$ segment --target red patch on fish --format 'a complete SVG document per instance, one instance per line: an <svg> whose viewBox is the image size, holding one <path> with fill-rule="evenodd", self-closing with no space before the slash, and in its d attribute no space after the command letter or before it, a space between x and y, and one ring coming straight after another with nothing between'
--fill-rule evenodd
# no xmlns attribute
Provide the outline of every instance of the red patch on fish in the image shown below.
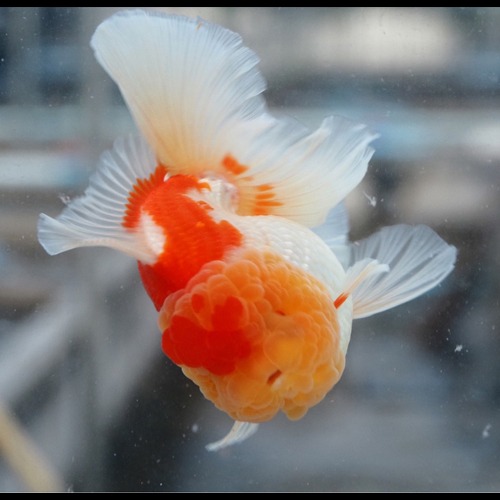
<svg viewBox="0 0 500 500"><path fill-rule="evenodd" d="M212 208L208 202L193 200L187 193L210 188L209 184L189 175L176 175L166 178L167 169L160 165L148 179L139 179L129 197L123 224L126 228L133 229L137 227L143 214L148 216L163 231L165 238L165 245L156 262L151 265L139 262L139 271L145 287L158 310L168 295L185 286L189 279L197 273L205 263L222 258L227 250L241 244L242 235L235 227L225 220L216 221L211 217Z"/></svg>

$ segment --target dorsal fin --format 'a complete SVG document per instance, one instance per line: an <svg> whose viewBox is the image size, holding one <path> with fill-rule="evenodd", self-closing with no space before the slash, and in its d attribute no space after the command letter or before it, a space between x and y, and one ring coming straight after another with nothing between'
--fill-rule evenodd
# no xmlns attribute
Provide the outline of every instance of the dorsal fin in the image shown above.
<svg viewBox="0 0 500 500"><path fill-rule="evenodd" d="M279 215L313 228L323 223L329 211L345 198L364 176L373 151L370 144L376 137L367 127L339 117L328 117L312 132L292 118L276 118L269 113L262 94L266 84L257 67L258 57L243 44L238 34L206 21L148 11L133 10L116 14L102 23L97 29L91 41L97 60L116 82L139 128L163 164L168 165L171 174L181 173L203 176L210 172L221 175L238 188L239 202L236 212L240 215Z"/></svg>

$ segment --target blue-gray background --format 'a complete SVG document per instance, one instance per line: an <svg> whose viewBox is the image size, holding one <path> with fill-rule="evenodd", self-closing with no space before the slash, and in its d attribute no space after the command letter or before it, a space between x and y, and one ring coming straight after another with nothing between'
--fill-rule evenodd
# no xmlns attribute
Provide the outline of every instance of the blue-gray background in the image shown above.
<svg viewBox="0 0 500 500"><path fill-rule="evenodd" d="M59 487L72 491L496 491L500 489L500 351L499 288L500 260L500 8L277 8L235 7L175 8L164 10L206 18L241 33L246 44L258 53L269 90L265 93L273 112L290 114L314 128L324 116L334 113L364 122L381 135L366 179L347 200L354 238L364 237L385 224L426 223L459 249L456 270L442 285L415 301L374 317L355 321L344 377L324 401L297 423L278 416L247 442L211 455L203 447L225 434L233 422L213 407L161 352L155 312L141 286L133 260L106 249L83 249L49 258L36 242L37 213L59 214L65 198L82 193L100 152L134 127L114 85L94 60L88 42L96 24L120 8L0 7L0 412L0 491L28 491L39 488L34 467L27 481L13 459L25 444L36 455L33 463L49 468ZM14 426L20 433L19 443L9 430Z"/></svg>

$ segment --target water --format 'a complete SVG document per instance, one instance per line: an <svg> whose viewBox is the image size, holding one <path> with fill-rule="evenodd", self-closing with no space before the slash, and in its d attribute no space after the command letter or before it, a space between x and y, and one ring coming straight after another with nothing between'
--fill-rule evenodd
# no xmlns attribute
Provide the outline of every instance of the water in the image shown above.
<svg viewBox="0 0 500 500"><path fill-rule="evenodd" d="M499 375L499 271L500 227L498 223L500 174L498 83L491 57L472 56L495 53L498 41L499 8L342 9L290 8L250 9L210 8L195 12L237 29L263 59L263 70L270 83L269 100L275 113L288 113L312 126L332 111L365 122L381 133L368 176L348 200L353 238L365 236L378 227L399 222L428 224L459 250L456 269L441 286L417 300L380 315L355 322L344 376L327 398L298 423L280 417L262 426L256 435L244 443L212 455L204 446L223 436L232 425L161 353L156 315L139 282L134 261L103 249L84 249L50 259L37 244L35 233L38 212L58 214L64 198L82 192L97 154L132 125L126 109L87 51L89 35L109 9L81 8L71 14L58 10L52 41L69 46L82 63L81 82L73 76L50 83L50 73L17 89L11 84L26 75L26 66L10 62L0 87L4 89L0 133L0 223L0 401L69 491L496 491L500 490ZM1 8L1 23L22 39L26 65L47 41L37 30L45 9ZM5 450L0 462L0 491L27 491L30 487L5 460ZM389 58L368 45L378 31L381 42L400 40L410 59ZM69 24L81 27L80 38L72 39L62 27ZM290 50L290 35L296 48L308 39L307 49ZM28 27L37 50L26 47ZM352 38L359 30L371 33L369 38ZM436 54L425 47L428 40L435 40ZM332 46L352 50L348 58ZM424 29L422 17L433 20ZM0 47L7 56L13 47Z"/></svg>

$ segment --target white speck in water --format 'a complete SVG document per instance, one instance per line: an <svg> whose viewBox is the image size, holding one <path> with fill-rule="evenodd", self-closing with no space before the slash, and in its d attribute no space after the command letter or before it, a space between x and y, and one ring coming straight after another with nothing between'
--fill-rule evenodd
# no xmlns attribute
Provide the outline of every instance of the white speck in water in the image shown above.
<svg viewBox="0 0 500 500"><path fill-rule="evenodd" d="M483 430L482 433L482 437L483 439L488 438L490 434L489 432L492 426L490 425L492 424L487 424Z"/></svg>
<svg viewBox="0 0 500 500"><path fill-rule="evenodd" d="M363 191L364 196L368 199L369 202L372 207L375 207L377 203L377 200L375 196L370 196L365 192Z"/></svg>
<svg viewBox="0 0 500 500"><path fill-rule="evenodd" d="M197 433L199 431L199 427L196 423L192 425L191 429L193 433Z"/></svg>
<svg viewBox="0 0 500 500"><path fill-rule="evenodd" d="M455 348L455 351L453 352L461 352L463 348L463 345L459 345L461 344L457 345Z"/></svg>

